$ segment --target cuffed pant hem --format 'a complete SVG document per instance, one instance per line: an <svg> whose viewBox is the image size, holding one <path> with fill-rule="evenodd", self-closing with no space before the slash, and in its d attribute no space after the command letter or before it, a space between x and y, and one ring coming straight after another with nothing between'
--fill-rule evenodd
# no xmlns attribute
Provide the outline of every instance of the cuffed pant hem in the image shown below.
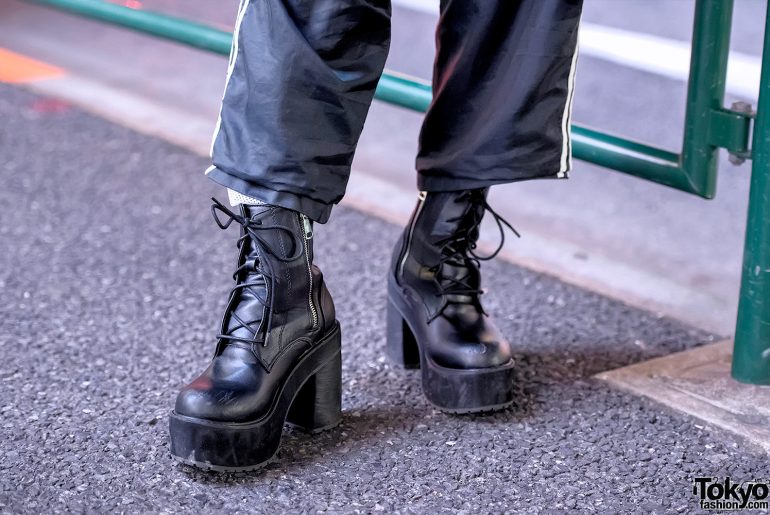
<svg viewBox="0 0 770 515"><path fill-rule="evenodd" d="M569 178L569 171L549 172L541 174L533 174L529 171L527 175L515 176L509 178L477 179L455 179L448 177L435 177L418 174L417 184L420 191L437 192L457 191L484 188L496 185L538 179L565 179Z"/></svg>
<svg viewBox="0 0 770 515"><path fill-rule="evenodd" d="M326 223L330 216L333 206L316 200L289 192L277 191L253 184L231 175L216 167L211 167L206 172L207 177L219 184L247 196L260 200L267 204L281 207L302 213L317 223Z"/></svg>

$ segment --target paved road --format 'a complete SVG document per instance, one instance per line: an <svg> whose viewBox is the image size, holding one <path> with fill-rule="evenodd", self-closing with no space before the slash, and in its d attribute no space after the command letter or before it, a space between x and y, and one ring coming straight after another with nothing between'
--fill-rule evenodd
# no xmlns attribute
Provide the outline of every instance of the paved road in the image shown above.
<svg viewBox="0 0 770 515"><path fill-rule="evenodd" d="M213 475L174 464L167 453L166 418L177 389L198 371L210 355L235 256L235 234L219 231L209 218L207 197L220 191L198 174L206 159L86 114L76 108L0 85L0 221L0 342L5 354L0 366L0 511L12 513L104 512L305 512L368 513L378 511L416 513L517 511L531 513L571 510L624 513L692 512L691 478L696 476L766 477L766 457L723 434L645 400L613 390L590 377L597 372L711 341L706 333L499 261L484 266L489 294L488 307L516 348L519 402L513 410L491 416L451 417L435 411L421 398L417 374L392 367L383 357L384 277L389 252L400 228L350 209L338 208L334 223L317 229L318 260L327 275L343 326L344 422L338 429L313 437L288 431L276 462L259 474Z"/></svg>

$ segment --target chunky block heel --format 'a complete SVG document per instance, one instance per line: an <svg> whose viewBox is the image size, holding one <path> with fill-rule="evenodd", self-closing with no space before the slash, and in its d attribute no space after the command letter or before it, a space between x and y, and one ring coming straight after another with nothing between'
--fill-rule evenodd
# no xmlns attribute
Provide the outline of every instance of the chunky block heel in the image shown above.
<svg viewBox="0 0 770 515"><path fill-rule="evenodd" d="M393 360L409 368L419 367L421 371L423 392L427 400L442 411L459 414L489 412L504 409L514 402L514 364L512 360L494 367L465 369L445 367L438 363L427 354L424 342L428 339L425 329L426 324L420 325L419 317L424 316L423 307L417 297L404 293L391 276L388 283L387 330L387 352ZM418 332L413 331L406 318L411 315L411 322Z"/></svg>
<svg viewBox="0 0 770 515"><path fill-rule="evenodd" d="M341 411L341 371L342 365L341 354L339 353L314 374L301 388L294 400L287 416L287 424L294 426L311 433L317 433L336 426L340 423L342 418Z"/></svg>
<svg viewBox="0 0 770 515"><path fill-rule="evenodd" d="M303 356L290 373L268 411L257 420L246 422L224 422L187 416L172 412L170 419L170 444L172 456L184 463L216 471L245 471L256 470L267 464L279 448L285 422L316 432L335 426L341 419L341 340L339 324L335 323L334 327Z"/></svg>
<svg viewBox="0 0 770 515"><path fill-rule="evenodd" d="M411 330L401 314L390 299L387 304L386 337L386 351L391 360L400 365L408 369L416 369L420 368L420 354L417 342Z"/></svg>

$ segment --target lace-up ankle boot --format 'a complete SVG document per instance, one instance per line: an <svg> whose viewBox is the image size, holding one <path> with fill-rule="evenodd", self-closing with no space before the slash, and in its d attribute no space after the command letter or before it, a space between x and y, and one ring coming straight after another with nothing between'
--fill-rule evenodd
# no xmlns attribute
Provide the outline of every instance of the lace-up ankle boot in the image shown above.
<svg viewBox="0 0 770 515"><path fill-rule="evenodd" d="M253 470L265 464L277 451L285 421L312 432L334 427L341 419L341 384L340 331L331 297L324 283L321 271L313 264L312 223L302 214L275 206L242 206L238 215L215 200L211 210L219 227L225 229L235 221L241 228L237 267L233 276L236 283L229 298L213 358L204 372L179 393L170 421L171 454L181 461L203 468L221 471Z"/></svg>
<svg viewBox="0 0 770 515"><path fill-rule="evenodd" d="M421 368L423 391L429 402L442 410L453 413L471 413L504 409L513 403L513 363L510 346L484 311L481 301L480 261L491 259L499 252L504 243L491 255L482 257L474 253L479 234L479 226L486 211L492 213L504 239L504 226L517 232L488 205L486 200L487 188L454 192L421 193L417 206L405 231L395 248L388 278L387 351L392 359L408 368Z"/></svg>

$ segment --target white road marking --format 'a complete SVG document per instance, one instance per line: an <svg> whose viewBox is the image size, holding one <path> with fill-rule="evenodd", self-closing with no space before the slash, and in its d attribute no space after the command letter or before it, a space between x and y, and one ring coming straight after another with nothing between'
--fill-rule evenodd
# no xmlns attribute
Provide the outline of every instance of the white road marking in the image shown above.
<svg viewBox="0 0 770 515"><path fill-rule="evenodd" d="M690 57L690 42L583 22L581 26L580 39L580 54L601 59L621 65L681 81L687 81ZM760 78L761 62L760 57L738 52L730 52L726 88L728 93L748 101L757 101ZM394 4L411 9L437 15L439 10L439 0L393 0Z"/></svg>
<svg viewBox="0 0 770 515"><path fill-rule="evenodd" d="M672 39L587 23L582 23L581 30L580 51L587 55L682 81L687 81L690 59L690 43ZM753 101L757 99L760 80L761 58L733 51L729 55L726 90L730 93L745 100Z"/></svg>

